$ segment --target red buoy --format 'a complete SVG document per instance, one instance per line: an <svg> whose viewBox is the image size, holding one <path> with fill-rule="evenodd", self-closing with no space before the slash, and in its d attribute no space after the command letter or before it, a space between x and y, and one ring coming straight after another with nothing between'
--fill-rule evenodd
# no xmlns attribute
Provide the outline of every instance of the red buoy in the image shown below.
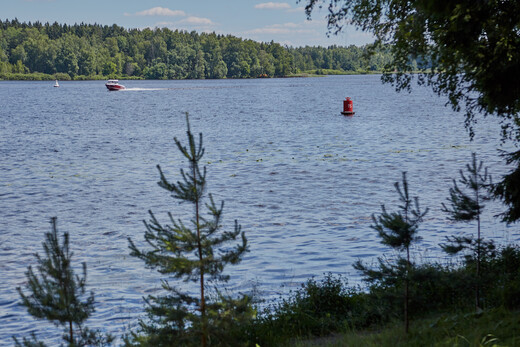
<svg viewBox="0 0 520 347"><path fill-rule="evenodd" d="M354 115L355 113L353 110L353 102L348 96L345 101L344 99L343 112L340 112L344 115Z"/></svg>

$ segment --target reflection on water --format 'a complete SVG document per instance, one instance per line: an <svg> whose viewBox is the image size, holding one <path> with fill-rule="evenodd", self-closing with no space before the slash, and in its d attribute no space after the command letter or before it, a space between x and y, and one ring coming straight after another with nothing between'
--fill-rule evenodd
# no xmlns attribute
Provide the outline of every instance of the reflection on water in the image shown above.
<svg viewBox="0 0 520 347"><path fill-rule="evenodd" d="M359 282L359 276L350 265L357 259L368 261L391 251L381 245L371 226L371 214L379 212L383 202L391 211L398 201L392 184L407 170L411 195L418 195L422 206L431 208L419 232L424 239L414 251L417 260L427 260L440 254L438 244L446 235L474 232L474 225L449 223L440 209L454 178L470 159L471 152L477 152L496 179L505 170L496 153L499 131L489 118L478 123L476 141L470 142L463 126L463 118L444 106L445 102L426 89L416 89L410 94L396 94L390 86L380 84L378 76L339 76L326 78L188 81L127 81L128 92L107 92L103 81L81 82L61 82L61 89L42 82L0 82L0 200L0 273L0 345L10 345L10 335L25 336L32 331L52 342L60 338L60 332L51 325L32 319L20 305L15 288L24 284L27 265L34 264L34 252L40 252L44 232L50 231L49 218L57 215L59 231L70 231L76 264L87 261L89 287L96 292L97 309L88 326L106 328L115 335L121 335L143 312L143 297L160 291L159 275L144 268L143 263L128 256L127 236L143 247L143 222L150 208L165 222L167 210L182 218L191 214L191 206L179 205L157 186L158 176L155 165L161 164L169 178L174 179L185 164L174 146L173 137L185 138L185 110L190 112L193 131L204 133L209 189L217 200L225 200L224 223L231 229L236 218L248 235L251 251L240 265L229 268L231 290L247 292L255 283L264 297L272 298L314 275L319 276L328 271L347 275L351 283ZM519 240L518 229L505 227L492 218L501 206L490 204L484 217L483 234L501 241ZM345 117L340 114L346 96L353 98L355 117Z"/></svg>

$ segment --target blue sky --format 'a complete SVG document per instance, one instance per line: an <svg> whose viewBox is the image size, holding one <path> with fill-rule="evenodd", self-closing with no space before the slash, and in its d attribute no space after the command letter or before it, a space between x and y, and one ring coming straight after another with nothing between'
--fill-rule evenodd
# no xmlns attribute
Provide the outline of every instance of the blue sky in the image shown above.
<svg viewBox="0 0 520 347"><path fill-rule="evenodd" d="M297 4L296 0L276 1L248 0L150 0L146 1L130 0L0 0L0 19L12 19L17 18L21 21L57 22L71 24L84 22L111 25L115 23L126 28L167 27L171 29L194 30L200 32L215 32L221 34L229 34L244 38L267 42L272 40L288 46L326 46L334 44L345 46L350 44L361 45L374 41L370 35L350 27L344 32L336 36L327 37L327 31L324 11L314 13L311 21L307 20L303 9L304 3Z"/></svg>

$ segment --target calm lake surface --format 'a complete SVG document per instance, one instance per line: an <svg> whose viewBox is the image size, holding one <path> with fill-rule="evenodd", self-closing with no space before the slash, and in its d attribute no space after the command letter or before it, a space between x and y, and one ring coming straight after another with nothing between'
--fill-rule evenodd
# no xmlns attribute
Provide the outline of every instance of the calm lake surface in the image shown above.
<svg viewBox="0 0 520 347"><path fill-rule="evenodd" d="M379 76L337 76L324 78L185 81L124 81L128 91L107 92L103 81L61 82L61 88L53 88L53 82L0 82L0 318L0 346L12 345L11 336L28 336L32 331L51 344L58 342L62 332L49 323L34 320L21 305L15 287L24 285L27 266L35 263L34 252L43 254L42 243L51 216L58 216L58 230L70 232L75 264L88 263L88 289L96 291L96 311L86 325L106 329L118 337L132 328L143 314L143 296L159 293L161 276L145 268L142 262L129 256L127 237L144 247L142 219L147 219L149 208L165 223L168 211L188 222L192 207L179 204L157 185L159 163L172 181L186 165L174 144L173 137L185 140L185 111L189 111L193 133L203 132L208 186L217 201L225 200L224 224L229 230L237 218L249 240L251 250L240 265L228 268L230 291L248 292L255 285L265 299L272 299L310 278L328 272L346 275L352 285L361 281L351 264L359 258L371 264L378 256L393 253L381 244L371 227L371 214L380 212L382 202L393 212L398 202L393 183L401 180L401 171L407 171L411 195L419 197L421 206L431 208L419 232L423 239L413 252L417 262L442 257L438 244L447 235L474 233L475 224L451 224L441 210L441 202L445 202L453 180L471 159L471 152L477 152L497 181L507 169L496 153L500 145L499 128L492 118L479 120L475 140L471 143L463 125L463 115L455 113L427 88L414 87L413 92L397 94L391 86L381 84ZM498 204L489 204L484 217L483 234L502 243L520 240L518 226L507 227L491 217L502 210ZM341 116L342 102L347 95L354 100L355 117Z"/></svg>

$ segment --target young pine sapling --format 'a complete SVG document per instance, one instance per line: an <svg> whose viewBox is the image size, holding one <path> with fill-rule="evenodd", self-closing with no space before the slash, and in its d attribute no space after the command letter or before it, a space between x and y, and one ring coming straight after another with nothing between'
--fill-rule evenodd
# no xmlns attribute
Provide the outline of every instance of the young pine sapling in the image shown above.
<svg viewBox="0 0 520 347"><path fill-rule="evenodd" d="M475 305L477 310L481 309L480 294L481 260L484 252L488 249L493 248L493 244L483 243L481 236L481 215L485 206L484 202L490 199L490 195L488 189L492 184L490 175L488 175L487 168L483 168L483 161L477 162L476 154L472 152L472 163L466 165L467 175L461 169L459 182L465 190L461 189L455 180L453 180L453 186L449 191L450 197L448 198L449 206L442 202L442 210L447 213L452 221L459 221L466 222L477 221L477 237L475 241L473 237L447 237L448 244L440 244L444 251L449 254L456 254L465 249L470 249L474 253L476 260L476 275L475 298Z"/></svg>
<svg viewBox="0 0 520 347"><path fill-rule="evenodd" d="M246 237L236 220L233 231L222 231L221 219L224 203L217 207L211 194L205 206L209 216L203 217L202 210L206 187L206 168L201 169L199 164L204 154L201 133L197 144L190 128L188 114L186 114L188 147L183 146L177 138L174 139L178 149L189 163L188 171L180 170L181 181L173 182L168 181L160 166L158 166L160 177L159 186L171 193L172 197L180 202L186 202L193 205L193 216L191 220L191 228L180 220L175 218L169 213L170 224L163 225L155 216L153 212L149 210L150 220L144 222L146 228L145 239L151 250L140 250L129 237L131 255L143 260L148 268L157 269L160 273L170 275L177 279L182 279L186 282L198 282L199 296L195 297L182 292L163 280L163 288L170 294L160 297L149 296L147 300L149 322L141 322L142 332L146 335L147 345L170 344L186 344L207 346L211 339L219 337L210 334L210 330L215 331L215 325L225 321L215 316L226 302L233 307L242 303L246 304L247 300L231 301L222 297L220 302L209 302L206 290L208 280L228 281L229 276L222 274L226 265L239 263L248 248ZM239 237L242 241L234 246L228 244ZM215 324L209 326L209 320ZM139 336L134 338L139 342Z"/></svg>
<svg viewBox="0 0 520 347"><path fill-rule="evenodd" d="M22 299L22 304L27 307L28 313L39 319L46 319L58 326L64 326L63 340L70 346L103 346L108 345L114 340L111 335L104 336L97 330L92 330L84 326L84 323L94 311L94 292L86 293L86 263L82 264L83 277L75 275L71 261L73 254L69 247L69 235L66 231L63 235L63 241L60 245L57 229L57 217L51 218L52 231L45 234L43 245L45 257L35 254L38 264L37 268L39 276L34 271L31 265L26 273L27 281L26 287L27 295L19 286L17 289ZM14 337L17 346L44 346L43 342L37 342L34 333L31 341L24 337L23 345Z"/></svg>
<svg viewBox="0 0 520 347"><path fill-rule="evenodd" d="M395 249L400 252L405 251L406 255L405 259L399 258L397 264L396 269L389 269L383 262L381 258L379 260L380 266L380 270L373 270L369 269L359 261L355 263L354 267L363 272L369 281L373 281L384 280L384 277L398 275L400 280L404 282L404 292L403 296L404 306L404 317L405 333L408 333L409 327L408 305L409 301L409 280L411 268L410 253L410 246L421 238L417 235L419 224L428 211L427 208L423 213L420 208L418 198L412 199L409 194L406 172L402 173L402 187L397 181L394 185L400 199L399 211L395 212L387 212L385 205L382 205L382 213L378 216L372 215L373 223L372 228L377 231L382 243Z"/></svg>

